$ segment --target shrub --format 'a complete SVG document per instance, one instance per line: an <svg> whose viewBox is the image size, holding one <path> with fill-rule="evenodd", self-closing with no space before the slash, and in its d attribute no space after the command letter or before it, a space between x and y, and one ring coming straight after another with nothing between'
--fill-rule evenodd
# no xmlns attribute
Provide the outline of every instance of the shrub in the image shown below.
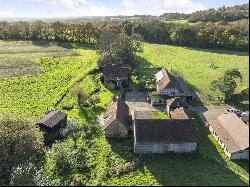
<svg viewBox="0 0 250 187"><path fill-rule="evenodd" d="M10 174L12 168L24 163L28 160L31 159L37 160L43 153L43 135L36 126L29 121L20 117L14 118L8 115L0 119L0 164L0 183L5 184L3 183L8 183Z"/></svg>
<svg viewBox="0 0 250 187"><path fill-rule="evenodd" d="M20 165L13 169L13 171L11 175L10 184L10 185L15 186L47 186L52 185L47 174L47 172L42 169L39 169L34 163L30 162L26 162L26 163Z"/></svg>

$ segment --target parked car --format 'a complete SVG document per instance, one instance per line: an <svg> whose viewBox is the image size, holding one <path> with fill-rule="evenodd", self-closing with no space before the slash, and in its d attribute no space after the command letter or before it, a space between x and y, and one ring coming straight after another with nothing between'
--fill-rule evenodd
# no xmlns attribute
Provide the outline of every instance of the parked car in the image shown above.
<svg viewBox="0 0 250 187"><path fill-rule="evenodd" d="M242 113L242 111L238 109L234 108L230 108L226 110L229 112L234 113L237 115L241 115Z"/></svg>
<svg viewBox="0 0 250 187"><path fill-rule="evenodd" d="M242 112L241 116L242 120L246 123L249 122L249 111L247 112Z"/></svg>

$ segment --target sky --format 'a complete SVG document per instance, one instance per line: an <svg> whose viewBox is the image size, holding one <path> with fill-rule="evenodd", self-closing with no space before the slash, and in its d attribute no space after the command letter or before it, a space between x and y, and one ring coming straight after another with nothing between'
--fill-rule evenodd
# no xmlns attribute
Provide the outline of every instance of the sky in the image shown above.
<svg viewBox="0 0 250 187"><path fill-rule="evenodd" d="M241 4L248 3L248 0L0 0L0 18L9 17L7 18L18 17L40 18L59 17L68 17L91 16L97 16L132 15L155 15L157 16L167 12L177 12L190 13L198 10L202 10L210 8L217 8L223 6L223 5L228 6L240 5Z"/></svg>

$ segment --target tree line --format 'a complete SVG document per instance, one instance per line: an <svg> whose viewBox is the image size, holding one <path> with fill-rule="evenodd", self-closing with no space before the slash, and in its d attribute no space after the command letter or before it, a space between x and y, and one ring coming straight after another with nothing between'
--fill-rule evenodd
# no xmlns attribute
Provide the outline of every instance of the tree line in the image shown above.
<svg viewBox="0 0 250 187"><path fill-rule="evenodd" d="M7 39L40 40L45 40L61 42L74 42L95 44L99 37L106 31L124 33L129 36L136 34L140 35L146 42L165 44L169 44L193 47L212 48L227 49L248 50L249 46L248 40L249 40L249 20L242 20L229 23L221 22L214 23L210 22L200 22L192 25L188 24L167 23L156 20L141 22L133 22L125 21L118 23L88 23L84 24L76 23L65 23L57 21L55 22L49 23L41 21L27 22L22 21L16 22L0 22L0 39Z"/></svg>
<svg viewBox="0 0 250 187"><path fill-rule="evenodd" d="M229 22L236 21L249 18L249 2L248 4L238 5L231 7L226 7L224 6L217 9L212 8L207 10L203 10L194 12L190 14L180 13L165 13L159 17L165 18L167 21L184 19L188 20L191 23L195 23L200 21L205 22L215 22L222 21Z"/></svg>
<svg viewBox="0 0 250 187"><path fill-rule="evenodd" d="M197 21L210 22L224 21L228 22L235 21L243 19L248 19L249 17L249 3L247 4L239 5L232 7L226 7L224 6L217 9L210 9L202 11L199 11L192 13L188 19L190 23L199 22Z"/></svg>

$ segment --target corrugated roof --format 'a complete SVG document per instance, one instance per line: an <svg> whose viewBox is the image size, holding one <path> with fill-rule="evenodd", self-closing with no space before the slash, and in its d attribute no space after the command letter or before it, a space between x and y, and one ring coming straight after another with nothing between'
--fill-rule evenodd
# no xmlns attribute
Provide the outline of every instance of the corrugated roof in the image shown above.
<svg viewBox="0 0 250 187"><path fill-rule="evenodd" d="M182 108L178 108L173 111L170 111L171 120L172 119L189 119L189 118L184 109L185 108L180 107Z"/></svg>
<svg viewBox="0 0 250 187"><path fill-rule="evenodd" d="M236 114L232 113L223 113L216 119L210 124L213 129L217 134L221 140L225 145L228 151L228 152L232 153L247 149L249 148L249 126L244 123Z"/></svg>
<svg viewBox="0 0 250 187"><path fill-rule="evenodd" d="M43 117L38 120L36 124L38 125L42 124L48 126L46 127L52 128L54 127L63 120L66 116L66 114L60 111L53 111L49 112L50 113L44 115Z"/></svg>

